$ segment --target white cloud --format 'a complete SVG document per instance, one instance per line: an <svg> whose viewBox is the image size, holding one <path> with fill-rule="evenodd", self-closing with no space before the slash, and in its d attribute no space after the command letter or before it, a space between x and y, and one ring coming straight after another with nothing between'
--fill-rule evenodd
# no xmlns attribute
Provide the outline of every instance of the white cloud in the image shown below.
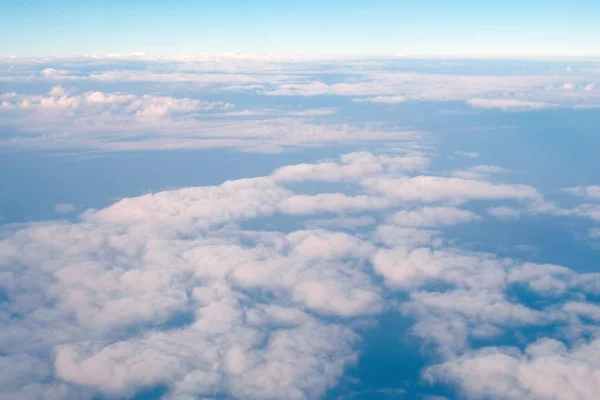
<svg viewBox="0 0 600 400"><path fill-rule="evenodd" d="M484 288L488 287L495 288L502 287L504 283L504 273L502 263L488 257L480 255L474 255L453 250L433 251L428 248L407 249L403 246L397 246L391 249L381 249L373 256L374 270L381 274L391 286L405 286L418 285L432 281L442 281L462 287Z"/></svg>
<svg viewBox="0 0 600 400"><path fill-rule="evenodd" d="M542 102L521 100L519 99L496 99L474 98L467 101L468 104L475 108L499 109L503 111L532 111L545 109L555 107L555 105Z"/></svg>
<svg viewBox="0 0 600 400"><path fill-rule="evenodd" d="M477 165L469 169L474 172L488 174L493 174L502 173L513 172L509 169L493 165Z"/></svg>
<svg viewBox="0 0 600 400"><path fill-rule="evenodd" d="M511 173L509 172L514 172L508 169L493 165L477 165L468 169L462 170L457 170L452 172L452 175L459 178L470 179L487 179L492 174Z"/></svg>
<svg viewBox="0 0 600 400"><path fill-rule="evenodd" d="M242 54L211 54L163 56L119 54L68 58L24 59L10 59L11 65L15 64L28 72L17 73L8 70L0 80L19 81L33 81L38 80L56 82L107 84L135 82L151 83L165 87L183 85L196 90L204 88L213 91L245 91L252 90L259 94L301 96L331 95L352 96L357 100L379 103L398 103L404 100L431 101L468 101L473 100L522 102L517 106L513 104L502 104L500 108L527 110L539 109L539 104L545 103L563 107L579 107L598 103L598 94L593 85L598 79L596 70L592 68L582 68L569 75L569 81L565 83L565 74L515 75L462 75L451 73L400 72L394 69L396 63L406 66L406 60L376 60L321 57L280 57L272 55L262 56ZM342 77L334 83L327 83L326 75L335 74ZM129 69L128 63L145 61L143 68Z"/></svg>
<svg viewBox="0 0 600 400"><path fill-rule="evenodd" d="M41 71L41 73L45 78L50 79L64 78L68 79L71 75L71 71L52 68L46 68Z"/></svg>
<svg viewBox="0 0 600 400"><path fill-rule="evenodd" d="M331 108L319 108L315 109L309 109L289 112L288 115L297 116L317 116L332 115L336 113L336 110Z"/></svg>
<svg viewBox="0 0 600 400"><path fill-rule="evenodd" d="M359 103L374 103L393 104L397 104L402 103L408 100L405 96L377 96L376 97L362 98L357 98L352 100L352 102Z"/></svg>
<svg viewBox="0 0 600 400"><path fill-rule="evenodd" d="M306 215L324 212L337 213L354 212L366 210L380 210L388 207L392 204L389 200L367 195L361 195L351 196L340 193L322 193L315 195L296 195L282 201L279 205L279 209L283 214L302 215Z"/></svg>
<svg viewBox="0 0 600 400"><path fill-rule="evenodd" d="M165 96L158 96L146 95L140 96L120 93L86 92L70 96L61 86L54 86L47 96L41 95L0 95L2 102L2 108L20 110L36 113L52 112L52 117L56 118L58 113L72 117L79 113L88 118L92 116L104 117L108 114L117 116L130 115L142 118L162 118L172 114L197 112L215 109L230 109L233 104L222 102L208 102L185 98L176 98Z"/></svg>
<svg viewBox="0 0 600 400"><path fill-rule="evenodd" d="M573 274L573 271L565 267L553 265L540 265L528 263L511 270L507 277L508 281L512 283L517 282L527 284L532 291L544 294L561 294L567 289L567 285Z"/></svg>
<svg viewBox="0 0 600 400"><path fill-rule="evenodd" d="M591 91L595 90L597 83L595 82L591 82L584 87L584 91Z"/></svg>
<svg viewBox="0 0 600 400"><path fill-rule="evenodd" d="M466 223L478 218L476 214L467 210L463 210L453 207L425 207L415 210L403 210L395 213L389 218L389 222L399 226L414 227L436 227Z"/></svg>
<svg viewBox="0 0 600 400"><path fill-rule="evenodd" d="M328 84L317 77L308 82L279 83L273 90L264 92L269 95L307 96L326 95L351 96L371 96L370 99L391 99L401 93L403 98L422 101L464 101L474 107L502 109L508 111L530 111L560 106L571 107L598 102L592 91L583 89L589 84L591 75L581 73L570 77L572 89L564 90L564 75L507 76L435 74L408 72L393 72L380 70L367 72L360 78L353 77L343 82ZM358 97L358 102L365 99Z"/></svg>
<svg viewBox="0 0 600 400"><path fill-rule="evenodd" d="M51 96L56 97L66 96L68 94L62 86L55 86L47 93Z"/></svg>
<svg viewBox="0 0 600 400"><path fill-rule="evenodd" d="M179 189L124 199L104 209L85 211L76 222L49 221L4 228L0 242L0 288L9 301L0 302L0 317L7 328L0 331L0 366L11 366L9 373L0 379L0 396L10 398L62 398L127 397L160 384L168 387L167 398L182 399L211 397L312 399L322 397L358 359L361 327L382 311L398 312L415 323L409 329L438 364L425 370L426 379L457 384L460 392L475 397L509 395L519 399L534 394L540 398L570 399L578 386L596 394L597 344L590 334L597 331L598 307L585 297L600 294L600 274L576 272L563 266L532 264L452 247L436 228L478 219L474 212L454 206L471 200L518 201L527 210L546 207L541 193L531 186L500 184L464 178L404 174L427 166L428 156L411 149L397 156L362 152L343 155L336 161L283 167L266 176L225 182L221 185ZM473 350L474 342L494 343L495 338L525 328L572 339L568 344L547 340L527 345L526 350L488 348ZM321 227L283 232L245 228L244 221L278 215L307 215ZM312 194L296 192L295 181L341 182L351 192L319 191ZM513 294L516 287L545 300L530 307ZM391 215L384 223L364 214L364 210L381 210ZM335 232L324 227L362 226L361 233ZM502 168L484 165L473 168L478 173L503 173ZM327 221L319 214L326 212L337 215ZM494 209L502 217L502 206Z"/></svg>
<svg viewBox="0 0 600 400"><path fill-rule="evenodd" d="M340 163L330 162L326 162L315 164L301 164L279 168L272 175L275 180L282 182L309 181L358 181L368 176L380 174L386 170L392 172L421 170L426 168L431 160L428 157L419 153L411 153L401 156L377 155L367 152L357 152L345 154L340 157Z"/></svg>
<svg viewBox="0 0 600 400"><path fill-rule="evenodd" d="M414 132L398 131L374 123L359 127L347 124L320 124L311 122L325 120L339 109L326 106L310 109L248 107L232 112L233 103L225 100L201 101L194 93L214 98L224 94L230 96L235 91L253 90L255 95L326 95L351 96L357 101L391 104L407 101L453 101L470 102L473 106L498 108L506 110L534 110L549 107L589 108L599 105L600 95L595 88L598 72L582 70L568 76L573 89L564 90L565 74L528 76L500 76L439 74L393 71L394 60L341 60L266 56L201 54L168 57L164 56L116 54L57 59L17 59L0 65L0 80L59 84L47 94L4 94L0 100L0 122L19 128L16 136L0 142L2 146L45 148L89 148L100 151L120 151L225 147L258 152L279 152L289 146L309 146L342 143L346 144L373 140L394 141L421 137ZM118 83L150 83L155 94L128 94L111 92ZM129 68L128 62L148 61L134 70ZM332 74L340 76L334 84L325 78ZM186 94L183 98L176 95L183 87Z"/></svg>
<svg viewBox="0 0 600 400"><path fill-rule="evenodd" d="M216 392L244 398L317 398L337 382L347 365L356 362L358 335L350 328L320 317L355 318L376 314L384 308L384 297L367 272L365 262L376 250L374 244L349 234L318 229L284 233L241 230L231 223L275 213L280 209L305 212L327 209L338 211L338 204L324 205L321 197L310 206L284 207L287 201L301 196L279 186L271 176L226 182L219 186L182 189L124 199L105 209L85 211L78 222L56 221L30 224L7 233L0 242L3 293L12 301L2 303L9 315L18 314L20 318L5 320L10 328L0 333L2 358L25 357L15 383L2 388L4 397L45 397L49 390L73 398L89 398L99 393L105 396L132 396L140 390L164 383L171 398L210 396ZM362 197L352 198L362 207Z"/></svg>
<svg viewBox="0 0 600 400"><path fill-rule="evenodd" d="M487 348L469 353L457 359L429 368L426 372L426 377L431 381L442 381L458 384L468 397L475 398L495 397L501 394L505 399L521 399L526 398L568 400L572 399L591 400L596 398L600 388L600 381L597 377L600 341L594 340L578 344L570 348L563 343L554 339L544 338L529 345L523 354L516 349Z"/></svg>
<svg viewBox="0 0 600 400"><path fill-rule="evenodd" d="M475 152L456 151L455 150L454 154L462 157L469 158L478 158L479 156L480 155L476 152Z"/></svg>
<svg viewBox="0 0 600 400"><path fill-rule="evenodd" d="M409 202L416 202L431 203L444 200L459 203L469 200L513 199L523 201L537 202L541 200L542 196L536 189L530 186L518 184L513 185L505 184L494 184L482 181L449 177L423 176L415 176L417 177L385 178L378 177L365 179L364 184L366 188L392 199Z"/></svg>
<svg viewBox="0 0 600 400"><path fill-rule="evenodd" d="M568 193L575 196L583 197L590 200L600 200L600 186L594 185L589 186L582 186L567 188L562 190Z"/></svg>

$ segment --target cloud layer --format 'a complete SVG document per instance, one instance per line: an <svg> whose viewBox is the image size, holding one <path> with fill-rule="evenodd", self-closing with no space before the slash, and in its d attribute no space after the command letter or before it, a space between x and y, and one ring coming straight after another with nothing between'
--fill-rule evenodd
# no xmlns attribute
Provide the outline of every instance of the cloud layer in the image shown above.
<svg viewBox="0 0 600 400"><path fill-rule="evenodd" d="M266 176L225 182L217 186L192 187L123 199L104 209L84 211L76 222L51 221L4 227L0 243L1 293L0 364L4 366L0 397L13 399L92 398L129 397L146 390L163 386L169 399L213 398L217 397L307 399L319 398L338 383L346 369L359 359L363 331L384 311L413 319L410 333L420 340L430 359L422 375L428 382L450 384L470 398L495 397L546 399L594 399L598 384L597 323L600 314L593 300L600 292L600 274L576 272L564 266L529 263L459 248L444 237L443 229L459 224L476 223L485 217L467 208L473 203L495 204L497 215L505 201L529 211L544 203L543 195L531 186L426 174L428 156L408 151L395 154L351 153L322 163L285 166ZM309 227L283 231L243 227L246 222L300 215ZM352 186L354 191L301 192L296 184L312 180ZM508 335L518 335L524 347L495 345ZM519 292L542 299L534 304L520 300ZM374 211L385 216L380 222L369 215ZM499 172L489 166L476 171Z"/></svg>
<svg viewBox="0 0 600 400"><path fill-rule="evenodd" d="M600 104L599 73L595 68L574 68L557 72L552 68L545 72L518 71L497 76L484 69L473 73L458 73L449 62L387 59L371 60L342 60L259 57L242 55L161 57L137 54L56 59L23 59L13 58L0 60L0 123L16 128L14 136L1 138L0 145L41 148L90 148L96 151L118 151L220 147L262 152L275 152L291 146L321 146L378 140L392 142L418 136L411 129L388 126L369 119L363 112L379 107L388 112L418 102L449 102L467 109L452 112L475 114L492 110L531 112L559 108L582 110L595 108ZM334 122L331 118L350 105L355 118L363 114L363 125ZM336 104L319 105L324 95ZM299 108L294 102L305 103Z"/></svg>

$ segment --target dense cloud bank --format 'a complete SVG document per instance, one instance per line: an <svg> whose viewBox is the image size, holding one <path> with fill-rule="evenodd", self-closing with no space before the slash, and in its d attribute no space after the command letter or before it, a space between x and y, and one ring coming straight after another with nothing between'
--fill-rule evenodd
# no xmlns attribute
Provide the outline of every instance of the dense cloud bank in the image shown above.
<svg viewBox="0 0 600 400"><path fill-rule="evenodd" d="M385 154L353 153L320 163L285 166L267 176L225 182L217 186L193 187L123 199L106 208L82 212L76 222L53 221L3 226L0 244L0 363L3 372L0 382L0 399L59 399L126 398L155 387L166 387L166 399L214 398L218 397L306 399L320 398L339 382L345 370L359 360L364 331L385 311L414 321L409 332L419 340L430 364L421 372L425 382L447 385L468 398L595 399L600 389L600 339L596 339L600 309L593 301L600 293L600 274L576 272L564 266L535 264L457 248L444 234L444 229L459 224L473 224L485 218L506 217L508 208L516 219L538 214L595 218L594 203L565 208L545 200L541 192L529 185L501 183L491 175L508 171L498 167L482 165L452 174L433 175L427 171L431 154L410 147ZM301 215L306 227L285 232L275 229L243 227L246 222L266 218L276 227L279 217ZM295 184L320 180L333 184L331 192L303 193ZM522 331L538 333L519 336L520 345L498 346L502 339ZM594 188L570 188L568 192L594 200ZM497 211L481 216L469 206L479 202ZM336 192L337 183L354 190ZM536 302L522 300L534 295Z"/></svg>

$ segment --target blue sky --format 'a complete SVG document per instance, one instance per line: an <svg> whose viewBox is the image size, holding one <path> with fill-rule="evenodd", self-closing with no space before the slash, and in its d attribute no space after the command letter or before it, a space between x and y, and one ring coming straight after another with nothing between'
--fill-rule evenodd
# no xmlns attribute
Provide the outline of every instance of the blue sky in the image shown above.
<svg viewBox="0 0 600 400"><path fill-rule="evenodd" d="M506 1L496 2L460 0L399 1L274 1L252 2L231 0L225 1L105 1L99 2L30 0L15 2L9 1L0 3L0 56L71 55L90 53L125 53L139 51L160 54L227 52L321 55L385 55L482 57L515 56L600 56L597 44L600 40L600 31L595 16L600 13L600 5L593 0L559 1Z"/></svg>

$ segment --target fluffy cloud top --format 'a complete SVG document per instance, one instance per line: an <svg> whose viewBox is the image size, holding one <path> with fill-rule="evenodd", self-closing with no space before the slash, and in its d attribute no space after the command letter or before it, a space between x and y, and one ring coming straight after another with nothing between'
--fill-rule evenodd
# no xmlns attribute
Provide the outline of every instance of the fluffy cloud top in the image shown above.
<svg viewBox="0 0 600 400"><path fill-rule="evenodd" d="M404 157L353 152L327 163L286 166L267 176L226 182L220 185L180 189L124 199L104 209L85 211L77 222L49 221L4 228L0 248L0 290L8 300L0 302L0 363L8 373L1 379L0 396L13 399L131 397L146 389L164 385L167 399L211 398L216 397L306 399L319 398L338 382L347 367L358 361L361 330L370 318L384 311L398 312L414 321L410 332L436 354L423 376L430 381L453 383L471 398L502 395L548 399L594 399L599 364L596 355L597 340L588 340L586 334L597 329L598 307L586 298L600 294L600 274L580 274L562 266L526 263L451 247L436 229L477 219L475 213L452 205L476 200L538 202L541 195L532 187L435 176L408 176ZM343 214L318 227L284 232L243 229L239 224L256 218L285 214L319 215L323 213ZM528 344L525 351L487 346L476 350L475 341L489 341L520 329L544 329L548 338ZM338 192L298 193L290 189L298 180L346 181L360 191L353 195ZM533 308L512 295L513 290L525 290L547 300ZM375 209L388 214L384 224L362 213ZM363 227L362 232L346 233L347 225ZM355 217L344 216L346 212L360 213Z"/></svg>
<svg viewBox="0 0 600 400"><path fill-rule="evenodd" d="M361 98L353 99L352 102L359 103L376 103L393 104L397 104L402 103L408 100L406 97L400 96L377 96L375 97L365 98Z"/></svg>

